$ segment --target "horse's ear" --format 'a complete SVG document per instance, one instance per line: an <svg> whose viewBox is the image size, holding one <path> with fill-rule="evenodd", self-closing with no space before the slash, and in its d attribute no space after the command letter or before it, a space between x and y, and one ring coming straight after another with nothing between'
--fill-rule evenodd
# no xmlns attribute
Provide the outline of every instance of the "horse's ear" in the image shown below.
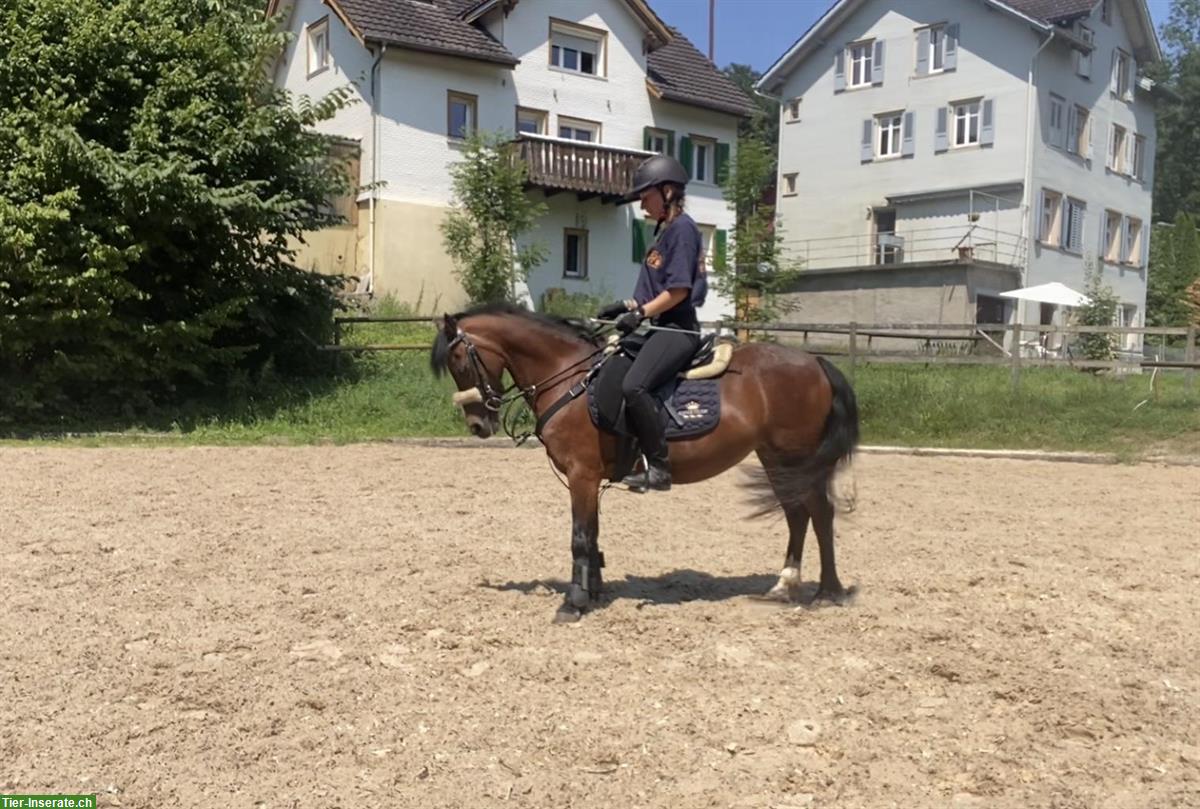
<svg viewBox="0 0 1200 809"><path fill-rule="evenodd" d="M445 313L443 319L443 331L447 338L452 339L457 335L458 328L456 319L451 314Z"/></svg>

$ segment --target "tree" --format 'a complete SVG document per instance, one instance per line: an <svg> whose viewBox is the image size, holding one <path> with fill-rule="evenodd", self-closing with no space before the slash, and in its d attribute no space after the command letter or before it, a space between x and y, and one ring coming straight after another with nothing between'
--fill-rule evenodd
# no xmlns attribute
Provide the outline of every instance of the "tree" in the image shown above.
<svg viewBox="0 0 1200 809"><path fill-rule="evenodd" d="M1162 31L1162 40L1166 47L1165 64L1154 66L1149 75L1157 81L1165 83L1178 98L1161 101L1158 105L1157 125L1158 135L1155 178L1155 216L1158 221L1173 221L1180 211L1200 216L1200 166L1194 158L1200 151L1200 0L1173 0L1170 16Z"/></svg>
<svg viewBox="0 0 1200 809"><path fill-rule="evenodd" d="M1075 317L1080 326L1112 326L1115 321L1118 299L1109 286L1103 283L1100 271L1089 262L1085 270L1086 281L1085 292L1090 301L1075 310ZM1096 361L1107 361L1113 359L1115 344L1112 333L1089 333L1080 335L1080 349L1086 359Z"/></svg>
<svg viewBox="0 0 1200 809"><path fill-rule="evenodd" d="M450 167L455 205L442 225L444 246L456 264L456 273L471 301L476 303L513 300L516 280L524 281L532 269L545 260L547 249L538 243L517 248L517 237L531 229L546 210L545 205L530 198L524 191L525 166L514 159L506 145L507 137L501 133L472 135L463 149L463 159Z"/></svg>
<svg viewBox="0 0 1200 809"><path fill-rule="evenodd" d="M773 319L787 307L777 294L796 278L797 268L785 260L782 249L782 237L778 229L773 206L764 202L764 190L774 181L775 148L754 136L740 138L732 173L725 187L725 199L736 214L736 226L732 239L732 250L715 261L713 271L716 289L734 301L738 320L765 322Z"/></svg>
<svg viewBox="0 0 1200 809"><path fill-rule="evenodd" d="M1155 326L1182 326L1188 324L1190 313L1186 300L1186 289L1200 278L1200 238L1194 221L1189 215L1180 212L1172 226L1157 226L1152 232L1150 263L1147 285L1147 324Z"/></svg>
<svg viewBox="0 0 1200 809"><path fill-rule="evenodd" d="M739 122L739 137L756 136L771 147L777 147L779 136L780 106L777 101L757 93L754 88L762 75L747 64L730 63L722 72L748 96L754 104L754 112Z"/></svg>
<svg viewBox="0 0 1200 809"><path fill-rule="evenodd" d="M272 87L263 65L285 45L285 36L263 14L260 0L77 0L9 0L0 6L0 420L40 418L75 412L90 417L117 410L130 414L224 386L268 368L302 371L314 356L299 332L319 339L331 329L334 280L291 268L288 239L335 221L322 203L349 188L345 171L328 159L328 141L310 130L347 101L344 90L318 103L297 104Z"/></svg>

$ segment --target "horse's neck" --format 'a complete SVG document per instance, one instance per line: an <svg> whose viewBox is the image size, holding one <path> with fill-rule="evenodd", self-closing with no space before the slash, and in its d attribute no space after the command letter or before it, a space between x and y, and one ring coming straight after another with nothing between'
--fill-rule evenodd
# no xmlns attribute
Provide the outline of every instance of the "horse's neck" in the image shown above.
<svg viewBox="0 0 1200 809"><path fill-rule="evenodd" d="M511 329L498 330L496 339L506 357L508 369L515 383L523 387L538 384L586 356L589 352L587 345L583 342L544 328L536 328L532 333L517 334Z"/></svg>

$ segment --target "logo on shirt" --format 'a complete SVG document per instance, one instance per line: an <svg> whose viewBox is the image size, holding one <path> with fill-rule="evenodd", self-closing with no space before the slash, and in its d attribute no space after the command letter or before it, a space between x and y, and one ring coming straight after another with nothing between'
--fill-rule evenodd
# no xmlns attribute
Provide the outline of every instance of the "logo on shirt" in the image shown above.
<svg viewBox="0 0 1200 809"><path fill-rule="evenodd" d="M647 266L652 269L657 270L661 268L663 263L663 255L656 249L651 249L646 258Z"/></svg>

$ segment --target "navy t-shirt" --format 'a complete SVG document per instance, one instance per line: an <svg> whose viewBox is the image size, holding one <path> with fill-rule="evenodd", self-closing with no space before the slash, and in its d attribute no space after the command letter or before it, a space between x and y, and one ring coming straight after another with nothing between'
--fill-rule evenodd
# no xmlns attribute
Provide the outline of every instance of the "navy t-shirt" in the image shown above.
<svg viewBox="0 0 1200 809"><path fill-rule="evenodd" d="M672 309L659 315L654 321L659 325L675 325L687 329L698 330L696 308L704 304L707 291L707 280L701 264L702 240L699 229L692 218L686 214L682 214L663 230L643 261L634 294L635 300L643 306L667 289L689 289L689 296Z"/></svg>

